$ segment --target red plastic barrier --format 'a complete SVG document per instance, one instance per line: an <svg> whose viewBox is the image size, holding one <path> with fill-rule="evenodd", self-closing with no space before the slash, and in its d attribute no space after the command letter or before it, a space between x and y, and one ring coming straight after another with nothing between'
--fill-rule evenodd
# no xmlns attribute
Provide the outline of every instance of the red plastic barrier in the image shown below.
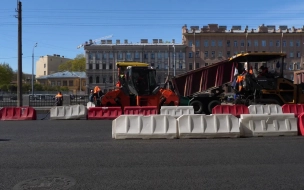
<svg viewBox="0 0 304 190"><path fill-rule="evenodd" d="M212 110L212 114L231 114L237 117L240 117L241 114L249 114L249 110L247 106L243 105L219 105L215 106Z"/></svg>
<svg viewBox="0 0 304 190"><path fill-rule="evenodd" d="M304 136L304 112L298 115L298 134L302 136Z"/></svg>
<svg viewBox="0 0 304 190"><path fill-rule="evenodd" d="M158 114L158 111L157 106L126 106L124 109L124 115L154 115Z"/></svg>
<svg viewBox="0 0 304 190"><path fill-rule="evenodd" d="M284 104L282 107L282 112L285 113L294 113L296 117L300 115L300 114L304 112L304 104Z"/></svg>
<svg viewBox="0 0 304 190"><path fill-rule="evenodd" d="M0 120L7 120L5 121L12 120L36 120L36 111L34 108L30 107L3 107L0 111Z"/></svg>
<svg viewBox="0 0 304 190"><path fill-rule="evenodd" d="M87 119L90 120L108 120L115 119L122 114L122 110L121 107L90 107L88 110L88 115Z"/></svg>

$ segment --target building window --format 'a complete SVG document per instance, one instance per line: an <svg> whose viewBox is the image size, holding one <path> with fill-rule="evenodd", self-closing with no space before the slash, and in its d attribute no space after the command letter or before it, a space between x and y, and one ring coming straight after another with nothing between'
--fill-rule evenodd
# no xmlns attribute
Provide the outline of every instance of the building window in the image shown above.
<svg viewBox="0 0 304 190"><path fill-rule="evenodd" d="M102 55L102 59L106 59L107 57L107 53L103 53Z"/></svg>
<svg viewBox="0 0 304 190"><path fill-rule="evenodd" d="M227 40L227 47L230 47L230 40Z"/></svg>
<svg viewBox="0 0 304 190"><path fill-rule="evenodd" d="M249 39L247 42L247 46L250 47L251 45L251 41Z"/></svg>
<svg viewBox="0 0 304 190"><path fill-rule="evenodd" d="M192 63L189 63L189 70L192 70L193 68Z"/></svg>
<svg viewBox="0 0 304 190"><path fill-rule="evenodd" d="M212 40L211 45L213 48L215 46L215 42L216 41Z"/></svg>
<svg viewBox="0 0 304 190"><path fill-rule="evenodd" d="M67 81L63 81L63 86L67 86Z"/></svg>
<svg viewBox="0 0 304 190"><path fill-rule="evenodd" d="M109 78L109 82L112 83L113 83L113 77L111 75Z"/></svg>
<svg viewBox="0 0 304 190"><path fill-rule="evenodd" d="M221 58L222 56L222 52L220 50L218 53L218 57Z"/></svg>
<svg viewBox="0 0 304 190"><path fill-rule="evenodd" d="M160 52L158 53L157 54L158 59L162 59L162 53Z"/></svg>
<svg viewBox="0 0 304 190"><path fill-rule="evenodd" d="M164 56L166 56L163 58L168 59L168 52L165 52Z"/></svg>
<svg viewBox="0 0 304 190"><path fill-rule="evenodd" d="M96 64L96 70L99 70L99 64Z"/></svg>
<svg viewBox="0 0 304 190"><path fill-rule="evenodd" d="M293 58L294 54L293 56L293 52L290 52L290 58Z"/></svg>
<svg viewBox="0 0 304 190"><path fill-rule="evenodd" d="M44 75L46 75L46 71L44 71Z"/></svg>
<svg viewBox="0 0 304 190"><path fill-rule="evenodd" d="M234 47L237 47L237 41L234 41Z"/></svg>
<svg viewBox="0 0 304 190"><path fill-rule="evenodd" d="M135 52L135 59L139 59L140 57L139 52Z"/></svg>
<svg viewBox="0 0 304 190"><path fill-rule="evenodd" d="M227 58L229 58L231 54L230 51L227 51Z"/></svg>
<svg viewBox="0 0 304 190"><path fill-rule="evenodd" d="M222 45L222 41L218 41L218 46L221 47Z"/></svg>
<svg viewBox="0 0 304 190"><path fill-rule="evenodd" d="M282 43L283 47L286 47L286 41L283 41L283 45Z"/></svg>
<svg viewBox="0 0 304 190"><path fill-rule="evenodd" d="M205 51L204 55L206 59L208 56L208 51Z"/></svg>
<svg viewBox="0 0 304 190"><path fill-rule="evenodd" d="M239 53L236 51L235 50L234 55L237 55Z"/></svg>
<svg viewBox="0 0 304 190"><path fill-rule="evenodd" d="M212 51L212 53L211 57L214 58L215 56L215 51Z"/></svg>
<svg viewBox="0 0 304 190"><path fill-rule="evenodd" d="M195 67L196 65L196 69L200 67L200 63L196 63Z"/></svg>
<svg viewBox="0 0 304 190"><path fill-rule="evenodd" d="M276 41L276 47L280 47L280 41Z"/></svg>
<svg viewBox="0 0 304 190"><path fill-rule="evenodd" d="M93 54L91 53L89 53L89 60L92 60L93 58Z"/></svg>
<svg viewBox="0 0 304 190"><path fill-rule="evenodd" d="M188 45L190 47L192 47L193 42L191 41L193 40L189 40Z"/></svg>
<svg viewBox="0 0 304 190"><path fill-rule="evenodd" d="M127 53L126 54L126 58L127 60L131 60L131 53L129 52Z"/></svg>
<svg viewBox="0 0 304 190"><path fill-rule="evenodd" d="M293 47L293 41L290 41L290 47Z"/></svg>
<svg viewBox="0 0 304 190"><path fill-rule="evenodd" d="M46 68L46 64L44 64L44 68Z"/></svg>
<svg viewBox="0 0 304 190"><path fill-rule="evenodd" d="M273 45L273 41L269 41L269 46L272 47Z"/></svg>
<svg viewBox="0 0 304 190"><path fill-rule="evenodd" d="M299 52L297 52L297 58L300 58L301 57L301 53Z"/></svg>
<svg viewBox="0 0 304 190"><path fill-rule="evenodd" d="M96 60L100 60L100 53L96 53Z"/></svg>
<svg viewBox="0 0 304 190"><path fill-rule="evenodd" d="M262 46L265 47L266 47L266 41L264 40L262 40Z"/></svg>
<svg viewBox="0 0 304 190"><path fill-rule="evenodd" d="M69 86L73 86L73 80L69 80Z"/></svg>
<svg viewBox="0 0 304 190"><path fill-rule="evenodd" d="M93 79L91 75L89 78L89 82L90 84L93 83Z"/></svg>
<svg viewBox="0 0 304 190"><path fill-rule="evenodd" d="M256 39L254 42L254 46L257 47L258 47L258 41Z"/></svg>
<svg viewBox="0 0 304 190"><path fill-rule="evenodd" d="M189 58L193 58L193 53L191 52L189 52Z"/></svg>
<svg viewBox="0 0 304 190"><path fill-rule="evenodd" d="M155 54L153 53L151 53L151 59L155 59Z"/></svg>
<svg viewBox="0 0 304 190"><path fill-rule="evenodd" d="M96 83L97 83L101 82L99 80L99 76L97 76L96 79Z"/></svg>
<svg viewBox="0 0 304 190"><path fill-rule="evenodd" d="M179 63L179 69L183 69L183 64L181 63Z"/></svg>
<svg viewBox="0 0 304 190"><path fill-rule="evenodd" d="M243 40L239 43L241 43L241 47L244 47L245 45L244 41Z"/></svg>
<svg viewBox="0 0 304 190"><path fill-rule="evenodd" d="M196 40L195 45L196 47L200 47L200 41L198 40Z"/></svg>
<svg viewBox="0 0 304 190"><path fill-rule="evenodd" d="M179 54L179 59L183 59L183 53L181 51Z"/></svg>
<svg viewBox="0 0 304 190"><path fill-rule="evenodd" d="M113 64L111 62L109 65L109 69L112 70L113 68Z"/></svg>
<svg viewBox="0 0 304 190"><path fill-rule="evenodd" d="M55 86L55 81L51 81L51 86Z"/></svg>
<svg viewBox="0 0 304 190"><path fill-rule="evenodd" d="M148 54L146 53L144 53L144 59L148 59Z"/></svg>
<svg viewBox="0 0 304 190"><path fill-rule="evenodd" d="M300 41L297 41L296 44L297 47L300 47Z"/></svg>
<svg viewBox="0 0 304 190"><path fill-rule="evenodd" d="M196 57L199 58L200 56L200 52L198 51L196 51Z"/></svg>
<svg viewBox="0 0 304 190"><path fill-rule="evenodd" d="M57 86L61 86L61 81L57 81Z"/></svg>
<svg viewBox="0 0 304 190"><path fill-rule="evenodd" d="M113 59L113 53L109 53L109 59Z"/></svg>
<svg viewBox="0 0 304 190"><path fill-rule="evenodd" d="M106 64L104 62L102 65L102 69L105 70L106 68Z"/></svg>
<svg viewBox="0 0 304 190"><path fill-rule="evenodd" d="M123 59L123 55L122 52L119 52L118 55L118 59L121 59L119 60Z"/></svg>
<svg viewBox="0 0 304 190"><path fill-rule="evenodd" d="M204 47L208 47L208 41L206 39L204 42Z"/></svg>
<svg viewBox="0 0 304 190"><path fill-rule="evenodd" d="M208 63L205 63L205 66L208 66Z"/></svg>
<svg viewBox="0 0 304 190"><path fill-rule="evenodd" d="M92 67L92 64L89 64L89 68L91 71Z"/></svg>

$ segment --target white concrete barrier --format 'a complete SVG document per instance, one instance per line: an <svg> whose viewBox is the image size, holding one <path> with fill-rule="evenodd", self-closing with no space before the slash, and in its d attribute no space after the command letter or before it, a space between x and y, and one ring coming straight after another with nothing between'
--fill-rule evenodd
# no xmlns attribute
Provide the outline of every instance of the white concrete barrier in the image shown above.
<svg viewBox="0 0 304 190"><path fill-rule="evenodd" d="M268 105L251 105L248 107L250 115L251 114L279 114L277 113L281 114L283 113L282 111L282 107L278 105L274 104L270 104Z"/></svg>
<svg viewBox="0 0 304 190"><path fill-rule="evenodd" d="M175 118L171 116L167 115L151 115L147 116L137 115L122 115L112 121L112 138L119 139L128 139L137 138L146 139L163 138L172 139L177 138L177 122Z"/></svg>
<svg viewBox="0 0 304 190"><path fill-rule="evenodd" d="M53 120L62 120L77 119L86 118L87 114L87 110L85 106L83 105L73 105L71 106L60 106L52 107L50 111L50 119Z"/></svg>
<svg viewBox="0 0 304 190"><path fill-rule="evenodd" d="M286 114L275 114L271 115L259 114L241 114L240 119L239 118L241 136L249 137L254 136L296 136L298 133L297 123L297 119L294 115L293 113L289 114L284 113Z"/></svg>
<svg viewBox="0 0 304 190"><path fill-rule="evenodd" d="M183 115L189 115L194 114L194 111L193 106L161 106L160 113L162 115L170 115L176 118L177 118Z"/></svg>
<svg viewBox="0 0 304 190"><path fill-rule="evenodd" d="M178 128L179 138L207 138L228 137L240 137L240 132L239 127L238 118L230 114L226 114L206 115L203 114L199 115L184 115L180 116L177 120L178 124Z"/></svg>
<svg viewBox="0 0 304 190"><path fill-rule="evenodd" d="M87 109L89 109L91 107L95 107L95 104L92 102L88 102L87 105Z"/></svg>

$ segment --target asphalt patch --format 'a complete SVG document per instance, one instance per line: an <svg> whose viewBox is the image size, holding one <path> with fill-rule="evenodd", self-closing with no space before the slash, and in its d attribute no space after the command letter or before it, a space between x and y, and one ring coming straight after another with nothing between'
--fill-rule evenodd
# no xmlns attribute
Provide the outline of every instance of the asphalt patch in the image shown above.
<svg viewBox="0 0 304 190"><path fill-rule="evenodd" d="M22 181L17 184L13 187L13 190L30 190L30 189L56 190L60 189L61 190L67 190L74 186L76 184L76 180L70 177L64 176L46 176L42 177L34 178Z"/></svg>

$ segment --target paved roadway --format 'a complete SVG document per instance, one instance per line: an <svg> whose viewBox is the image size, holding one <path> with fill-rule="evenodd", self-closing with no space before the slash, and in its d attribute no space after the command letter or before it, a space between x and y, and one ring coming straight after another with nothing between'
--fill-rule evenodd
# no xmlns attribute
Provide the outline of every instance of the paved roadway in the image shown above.
<svg viewBox="0 0 304 190"><path fill-rule="evenodd" d="M10 189L22 181L47 176L61 176L62 181L72 185L71 189L82 190L91 189L95 190L106 189L223 189L304 189L304 137L288 137L224 139L207 139L143 140L111 140L111 121L46 121L20 121L6 122L0 121L0 189L6 190ZM35 187L55 185L56 181L49 183L40 181ZM58 187L60 179L57 177Z"/></svg>

